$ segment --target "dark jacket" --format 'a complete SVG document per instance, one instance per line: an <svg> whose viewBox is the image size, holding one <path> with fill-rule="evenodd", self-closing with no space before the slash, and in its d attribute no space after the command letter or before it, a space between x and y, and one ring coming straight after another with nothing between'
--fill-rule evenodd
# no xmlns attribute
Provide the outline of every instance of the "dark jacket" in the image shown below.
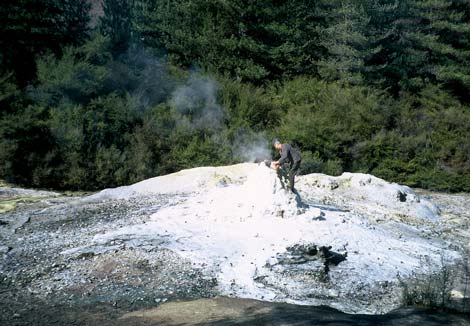
<svg viewBox="0 0 470 326"><path fill-rule="evenodd" d="M294 164L301 161L301 155L299 150L295 148L294 148L289 144L282 144L281 155L281 157L278 162L281 165L287 161L288 161L292 164Z"/></svg>

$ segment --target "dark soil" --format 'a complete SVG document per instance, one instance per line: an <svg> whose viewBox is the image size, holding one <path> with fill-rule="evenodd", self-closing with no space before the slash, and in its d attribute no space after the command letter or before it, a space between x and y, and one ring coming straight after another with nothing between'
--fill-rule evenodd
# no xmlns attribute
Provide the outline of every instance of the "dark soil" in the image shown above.
<svg viewBox="0 0 470 326"><path fill-rule="evenodd" d="M34 297L2 292L0 296L0 325L16 326L23 325L66 325L135 326L139 325L196 326L292 326L315 325L428 325L470 325L470 317L462 315L412 308L400 309L384 315L358 315L346 314L329 307L316 307L264 302L253 300L226 298L203 299L188 301L177 301L165 303L158 306L137 310L142 307L124 302L119 303L101 302L91 305L75 305L71 302L60 304L50 304Z"/></svg>

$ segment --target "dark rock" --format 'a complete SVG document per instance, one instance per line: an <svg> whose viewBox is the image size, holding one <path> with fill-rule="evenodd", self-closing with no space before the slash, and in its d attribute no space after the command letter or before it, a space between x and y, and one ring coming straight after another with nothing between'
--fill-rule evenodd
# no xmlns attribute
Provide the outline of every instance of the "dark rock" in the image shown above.
<svg viewBox="0 0 470 326"><path fill-rule="evenodd" d="M403 192L399 191L397 193L397 199L401 202L406 202L407 198L407 194Z"/></svg>
<svg viewBox="0 0 470 326"><path fill-rule="evenodd" d="M305 264L313 261L317 261L322 264L323 268L317 271L318 279L323 282L328 281L328 275L331 265L336 266L343 261L346 260L347 253L342 254L337 252L331 251L331 246L318 246L314 244L297 244L287 248L285 253L277 255L278 264L283 265L292 265Z"/></svg>

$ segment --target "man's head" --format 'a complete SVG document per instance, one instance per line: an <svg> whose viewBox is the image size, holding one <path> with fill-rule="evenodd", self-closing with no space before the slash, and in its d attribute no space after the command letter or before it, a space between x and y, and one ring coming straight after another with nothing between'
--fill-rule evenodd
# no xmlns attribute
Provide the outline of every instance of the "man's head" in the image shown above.
<svg viewBox="0 0 470 326"><path fill-rule="evenodd" d="M281 143L278 139L274 139L273 141L273 145L276 150L280 150L282 149L282 145Z"/></svg>

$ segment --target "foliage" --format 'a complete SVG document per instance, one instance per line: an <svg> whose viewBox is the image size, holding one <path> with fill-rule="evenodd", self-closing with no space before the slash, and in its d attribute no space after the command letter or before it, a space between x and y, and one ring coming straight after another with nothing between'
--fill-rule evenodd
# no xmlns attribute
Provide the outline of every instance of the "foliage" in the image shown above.
<svg viewBox="0 0 470 326"><path fill-rule="evenodd" d="M227 73L234 78L245 81L257 82L278 77L282 75L291 75L311 72L314 68L313 62L316 50L314 46L317 33L314 25L316 17L310 14L312 8L316 5L314 1L278 1L266 0L253 2L241 0L223 1L183 0L185 1L140 1L140 13L136 29L150 46L163 46L168 52L172 62L187 67L195 64L204 69L209 69L223 74Z"/></svg>
<svg viewBox="0 0 470 326"><path fill-rule="evenodd" d="M429 86L417 96L396 101L380 92L358 86L345 86L340 83L328 83L312 79L303 78L285 83L276 93L282 100L279 104L287 111L277 130L277 135L286 140L295 140L308 155L304 172L323 172L337 175L343 171L357 171L374 174L387 180L392 180L413 186L437 190L456 191L469 191L470 153L469 146L461 140L470 136L469 124L470 112L454 98L440 88Z"/></svg>
<svg viewBox="0 0 470 326"><path fill-rule="evenodd" d="M113 52L117 53L121 53L127 49L130 43L132 35L132 28L134 0L103 0L103 7L104 15L100 19L100 29L103 35L108 36L110 39Z"/></svg>
<svg viewBox="0 0 470 326"><path fill-rule="evenodd" d="M431 0L409 0L401 1L370 2L368 8L371 21L368 37L374 50L372 55L368 58L366 65L370 66L366 74L371 81L389 89L394 95L404 90L414 92L418 92L429 84L441 83L461 97L467 97L470 89L468 82L469 70L465 63L468 59L469 31L468 0L450 0L437 1Z"/></svg>
<svg viewBox="0 0 470 326"><path fill-rule="evenodd" d="M303 154L302 173L319 172L337 175L345 171L371 173L387 180L424 188L449 191L470 191L470 117L469 98L470 8L468 0L339 1L313 0L272 1L218 0L124 0L103 2L103 15L96 30L89 31L89 1L23 0L4 2L0 10L2 22L0 44L0 178L30 186L73 189L94 189L131 183L153 176L201 165L228 164L264 155L273 137L298 144Z"/></svg>
<svg viewBox="0 0 470 326"><path fill-rule="evenodd" d="M0 59L0 74L6 73L5 69L13 72L20 88L24 87L36 76L35 57L48 51L59 54L63 46L71 44L76 45L80 44L87 39L90 5L87 0L7 0L3 0L0 9Z"/></svg>
<svg viewBox="0 0 470 326"><path fill-rule="evenodd" d="M410 276L406 278L399 278L403 292L403 304L409 306L418 306L430 308L438 308L443 309L450 308L451 300L451 292L454 288L454 284L457 276L457 271L455 266L450 265L444 256L441 256L441 262L437 269L428 257L423 257L421 265L426 268L426 273L418 274L414 273Z"/></svg>
<svg viewBox="0 0 470 326"><path fill-rule="evenodd" d="M356 144L366 141L375 134L379 132L389 124L392 113L378 94L361 87L344 87L339 83L328 83L312 79L303 79L294 80L285 84L284 88L280 89L280 96L283 100L282 105L288 109L285 118L278 129L278 133L282 139L296 140L302 149L315 153L325 162L329 161L328 166L340 165L344 168L335 168L338 172L351 168ZM302 84L302 92L297 91Z"/></svg>

